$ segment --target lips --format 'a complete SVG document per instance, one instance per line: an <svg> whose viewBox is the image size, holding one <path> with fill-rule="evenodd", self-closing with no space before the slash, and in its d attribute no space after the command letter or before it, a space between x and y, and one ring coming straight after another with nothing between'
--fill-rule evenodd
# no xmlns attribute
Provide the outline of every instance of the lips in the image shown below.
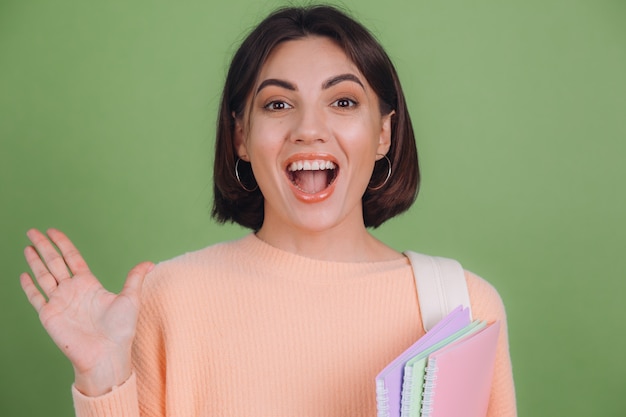
<svg viewBox="0 0 626 417"><path fill-rule="evenodd" d="M286 174L297 197L302 200L308 202L315 202L320 201L328 197L334 189L334 183L339 171L337 164L332 157L319 155L302 155L291 158L288 162L286 168Z"/></svg>

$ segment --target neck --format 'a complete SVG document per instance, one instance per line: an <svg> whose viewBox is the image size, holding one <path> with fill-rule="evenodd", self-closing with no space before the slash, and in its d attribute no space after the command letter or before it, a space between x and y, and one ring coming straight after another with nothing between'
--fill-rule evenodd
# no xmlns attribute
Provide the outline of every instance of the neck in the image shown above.
<svg viewBox="0 0 626 417"><path fill-rule="evenodd" d="M310 230L288 226L283 223L275 224L267 219L256 235L262 240L271 245L282 250L310 258L329 261L348 262L371 262L386 261L401 258L403 255L382 243L368 232L362 221L358 224L341 224L331 228L322 230Z"/></svg>

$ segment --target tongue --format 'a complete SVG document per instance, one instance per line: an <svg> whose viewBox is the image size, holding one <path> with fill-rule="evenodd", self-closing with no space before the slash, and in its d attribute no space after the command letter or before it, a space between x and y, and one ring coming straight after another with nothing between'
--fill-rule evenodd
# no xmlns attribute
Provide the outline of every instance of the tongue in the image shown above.
<svg viewBox="0 0 626 417"><path fill-rule="evenodd" d="M327 175L327 171L323 170L315 171L310 171L305 170L294 172L294 182L297 187L301 190L307 193L312 194L318 193L326 188L328 183Z"/></svg>

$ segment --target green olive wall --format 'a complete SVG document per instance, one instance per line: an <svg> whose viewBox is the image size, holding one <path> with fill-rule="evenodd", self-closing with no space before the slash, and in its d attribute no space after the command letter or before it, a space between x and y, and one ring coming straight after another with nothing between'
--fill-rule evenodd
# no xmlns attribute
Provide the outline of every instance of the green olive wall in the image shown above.
<svg viewBox="0 0 626 417"><path fill-rule="evenodd" d="M342 3L380 39L397 66L414 122L423 171L423 186L412 211L385 224L374 233L395 247L455 258L496 285L506 303L520 416L626 416L625 306L626 272L621 262L626 245L626 2L618 0L438 0L346 0ZM246 31L281 1L112 1L102 2L1 0L0 5L0 325L0 416L71 416L71 366L45 334L19 286L18 275L27 268L22 256L28 227L58 227L72 237L107 288L119 290L127 271L140 260L161 260L226 239L234 239L248 232L234 226L218 226L210 219L212 154L217 103L229 58Z"/></svg>

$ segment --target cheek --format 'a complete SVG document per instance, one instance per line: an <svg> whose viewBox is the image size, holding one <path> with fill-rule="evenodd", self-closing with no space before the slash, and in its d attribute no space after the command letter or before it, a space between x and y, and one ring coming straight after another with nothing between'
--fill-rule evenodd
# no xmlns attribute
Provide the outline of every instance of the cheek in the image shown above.
<svg viewBox="0 0 626 417"><path fill-rule="evenodd" d="M248 153L254 174L260 187L267 192L267 185L276 181L281 174L282 170L280 165L281 157L281 153L284 148L284 132L275 124L258 122L250 131L247 140L247 145Z"/></svg>
<svg viewBox="0 0 626 417"><path fill-rule="evenodd" d="M358 118L347 122L345 121L336 123L333 129L337 137L347 153L353 153L359 151L362 153L375 155L380 138L380 128L373 124L371 120L362 118Z"/></svg>
<svg viewBox="0 0 626 417"><path fill-rule="evenodd" d="M284 141L285 133L285 129L282 123L278 122L274 123L258 122L255 124L250 124L250 129L247 137L246 144L247 147L251 156L256 155L275 154L278 152Z"/></svg>

